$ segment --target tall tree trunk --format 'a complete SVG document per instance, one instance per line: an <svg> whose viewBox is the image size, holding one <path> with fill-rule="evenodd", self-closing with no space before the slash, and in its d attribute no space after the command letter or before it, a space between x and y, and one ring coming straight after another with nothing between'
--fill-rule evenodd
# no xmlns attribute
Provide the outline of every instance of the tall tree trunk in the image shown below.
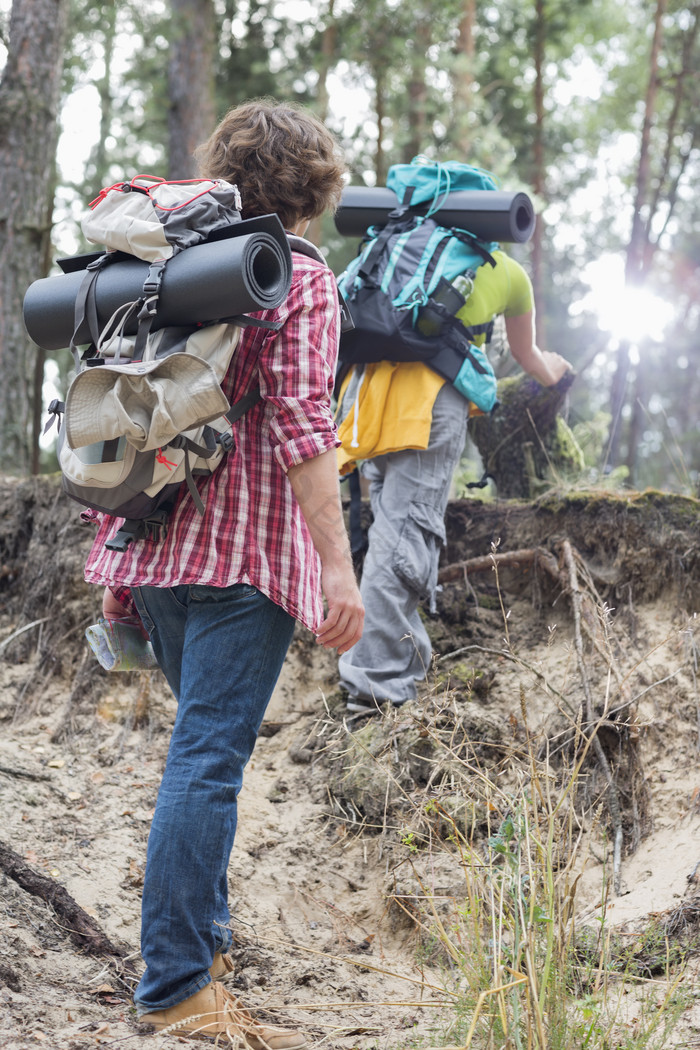
<svg viewBox="0 0 700 1050"><path fill-rule="evenodd" d="M636 180L631 232L625 260L625 281L627 288L642 284L649 224L644 221L643 210L648 201L651 163L650 147L651 133L654 122L659 80L659 57L663 35L663 20L668 0L657 0L654 23L654 30L650 54L649 71ZM618 346L615 372L611 383L610 404L611 418L606 459L608 467L614 467L619 461L623 435L622 424L628 388L628 377L630 369L630 340L622 337Z"/></svg>
<svg viewBox="0 0 700 1050"><path fill-rule="evenodd" d="M454 102L455 107L454 120L454 140L460 159L465 160L469 155L471 147L471 117L473 109L474 92L476 0L463 0L462 15L460 19L458 30L457 53L453 78Z"/></svg>
<svg viewBox="0 0 700 1050"><path fill-rule="evenodd" d="M698 16L700 8L698 4L688 12L690 21L684 33L680 68L673 78L672 106L666 129L666 142L659 174L646 216L642 264L645 273L651 268L655 250L661 237L665 233L677 202L679 185L687 163L695 148L698 136L697 123L685 128L685 142L679 151L679 163L674 176L669 183L669 178L679 120L688 89L692 91L696 77L696 64L695 49L700 23ZM652 240L652 225L663 199L665 203L665 215L663 224Z"/></svg>
<svg viewBox="0 0 700 1050"><path fill-rule="evenodd" d="M337 26L334 16L334 0L329 0L328 5L326 22L322 33L318 72L318 79L316 97L316 111L319 118L325 122L328 118L329 108L329 95L327 83L328 75L335 55L337 38ZM319 216L310 222L306 237L318 246L321 242L321 230L322 220Z"/></svg>
<svg viewBox="0 0 700 1050"><path fill-rule="evenodd" d="M0 271L0 430L5 468L25 473L36 460L31 450L38 445L38 433L32 433L39 415L32 410L38 380L36 371L37 349L27 335L22 320L22 301L28 285L47 272L55 177L55 156L58 134L57 118L68 0L14 0L10 20L8 58L0 80Z"/></svg>
<svg viewBox="0 0 700 1050"><path fill-rule="evenodd" d="M639 455L639 444L644 430L646 394L645 373L643 367L638 367L635 371L634 386L628 432L627 449L625 460L625 464L628 470L627 483L633 487L637 487Z"/></svg>
<svg viewBox="0 0 700 1050"><path fill-rule="evenodd" d="M209 136L215 125L215 92L214 79L215 57L215 13L213 0L170 0L172 15L172 32L168 68L169 112L169 149L168 178L173 179L191 179L196 173L193 152L197 145Z"/></svg>
<svg viewBox="0 0 700 1050"><path fill-rule="evenodd" d="M427 55L432 39L430 19L426 14L422 12L415 27L415 37L410 57L410 75L408 83L408 110L409 128L408 137L404 153L404 161L409 162L418 154L424 151L428 142L428 130L426 68Z"/></svg>
<svg viewBox="0 0 700 1050"><path fill-rule="evenodd" d="M534 98L535 124L533 150L533 190L540 202L546 199L546 172L544 139L545 135L545 99L544 76L547 13L545 0L535 0L534 67L535 65ZM531 246L531 271L535 304L540 305L543 301L543 223L541 215L537 215ZM538 309L535 314L536 324L536 340L541 349L546 349L547 342L543 309Z"/></svg>
<svg viewBox="0 0 700 1050"><path fill-rule="evenodd" d="M335 56L337 43L337 25L334 14L334 0L328 0L326 21L322 32L319 67L318 71L317 98L316 106L318 115L323 122L327 120L329 109L329 95L327 82L329 73Z"/></svg>
<svg viewBox="0 0 700 1050"><path fill-rule="evenodd" d="M386 80L386 70L378 68L374 70L375 93L375 109L377 125L377 135L375 151L375 173L377 186L385 186L388 172L388 168L384 143L384 122L387 111Z"/></svg>
<svg viewBox="0 0 700 1050"><path fill-rule="evenodd" d="M85 199L89 200L96 196L105 185L108 165L107 148L107 140L111 132L114 113L114 103L112 77L113 64L116 42L116 31L117 9L116 0L102 0L101 9L100 25L102 36L103 56L104 64L102 76L95 82L100 101L100 125L99 138L92 153L88 169L89 189L85 195Z"/></svg>

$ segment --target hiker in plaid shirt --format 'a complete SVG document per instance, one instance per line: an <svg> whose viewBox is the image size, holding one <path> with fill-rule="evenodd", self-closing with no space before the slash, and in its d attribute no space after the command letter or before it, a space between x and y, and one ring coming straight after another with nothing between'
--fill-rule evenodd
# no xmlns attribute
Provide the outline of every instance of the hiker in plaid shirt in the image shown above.
<svg viewBox="0 0 700 1050"><path fill-rule="evenodd" d="M330 407L339 338L339 305L333 274L321 260L294 252L290 295L281 307L254 315L283 324L279 331L246 326L222 386L231 403L258 385L262 396L234 425L235 449L210 477L196 480L206 511L200 516L184 484L171 516L166 536L136 541L124 552L107 551L103 543L121 522L103 515L84 573L89 582L105 585L104 615L116 619L136 609L151 639L156 657L177 699L178 709L150 833L143 895L141 951L146 967L134 997L141 1021L159 1030L175 1026L178 1034L223 1037L258 1050L298 1050L307 1044L302 1033L257 1022L218 979L230 971L231 919L227 901L227 867L236 829L236 797L267 705L298 621L314 633L319 644L343 654L361 637L364 612L355 578L341 508L336 461L337 434ZM344 165L334 137L312 114L298 107L260 100L232 109L197 153L202 176L236 183L241 193L243 219L276 212L288 231L302 237L309 221L339 203Z"/></svg>

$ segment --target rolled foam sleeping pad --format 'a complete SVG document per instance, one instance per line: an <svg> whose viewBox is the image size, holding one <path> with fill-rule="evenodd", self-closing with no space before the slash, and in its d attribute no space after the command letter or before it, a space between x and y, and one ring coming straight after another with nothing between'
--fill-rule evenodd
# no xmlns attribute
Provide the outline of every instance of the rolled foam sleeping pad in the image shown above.
<svg viewBox="0 0 700 1050"><path fill-rule="evenodd" d="M243 221L216 233L215 239L190 247L168 260L163 273L158 310L152 326L153 330L169 325L182 326L227 319L241 314L278 307L285 299L291 286L292 270L291 250L282 226L277 216L266 216L259 219ZM28 334L39 347L53 351L69 346L75 325L75 302L85 275L86 262L102 253L58 261L67 272L35 281L27 290L24 300L24 321ZM126 255L122 256L98 272L94 291L100 329L119 307L140 297L149 268L148 263ZM92 341L87 326L82 324L74 341L79 345ZM135 320L125 334L135 334Z"/></svg>
<svg viewBox="0 0 700 1050"><path fill-rule="evenodd" d="M485 241L525 243L532 235L535 224L535 214L532 202L526 193L485 190L463 190L448 194L440 207L432 216L440 225L467 230ZM397 207L398 199L394 191L387 188L348 186L343 191L341 201L334 218L338 232L346 236L361 237L369 226L385 224L391 211ZM411 210L425 214L428 204L420 204Z"/></svg>

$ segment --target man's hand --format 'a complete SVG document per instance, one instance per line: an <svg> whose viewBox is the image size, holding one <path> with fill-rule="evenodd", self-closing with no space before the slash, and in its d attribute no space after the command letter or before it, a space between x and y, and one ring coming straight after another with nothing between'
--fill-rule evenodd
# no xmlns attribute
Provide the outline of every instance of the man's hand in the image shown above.
<svg viewBox="0 0 700 1050"><path fill-rule="evenodd" d="M364 622L364 608L352 566L343 561L340 565L323 566L322 575L322 586L328 609L327 614L316 636L316 643L330 649L336 649L340 655L350 649L361 638Z"/></svg>
<svg viewBox="0 0 700 1050"><path fill-rule="evenodd" d="M327 606L327 614L316 636L318 644L335 649L342 655L360 639L364 622L364 611L352 564L352 558L341 506L335 447L319 455L289 469L288 476L321 562L322 571L321 580L323 593Z"/></svg>
<svg viewBox="0 0 700 1050"><path fill-rule="evenodd" d="M146 639L150 638L143 624L135 609L133 610L126 608L116 597L108 586L103 593L103 617L107 620L117 620L128 621L138 627L142 635Z"/></svg>

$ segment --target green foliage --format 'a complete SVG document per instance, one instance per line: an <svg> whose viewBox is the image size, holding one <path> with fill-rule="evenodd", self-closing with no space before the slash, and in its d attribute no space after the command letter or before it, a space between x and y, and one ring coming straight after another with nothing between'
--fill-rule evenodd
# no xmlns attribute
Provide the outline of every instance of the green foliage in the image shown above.
<svg viewBox="0 0 700 1050"><path fill-rule="evenodd" d="M459 31L469 7L460 0L366 0L362 3L319 0L285 6L269 0L215 0L218 29L216 108L219 115L242 99L268 95L315 105L343 141L353 182L382 182L390 164L422 151L433 157L467 159L496 172L505 188L529 191L542 217L540 250L534 260L530 245L511 247L526 267L538 266L537 305L545 347L562 352L581 374L569 397L572 429L609 413L609 392L614 370L614 340L599 327L595 302L585 306L588 264L605 253L623 254L629 242L646 92L650 81L650 49L655 3L636 0L624 5L607 0L509 0L476 4L471 51L462 50ZM699 396L700 206L692 189L698 170L698 6L669 0L655 80L657 90L649 131L650 179L640 213L649 247L646 271L655 291L676 305L678 322L668 343L648 341L636 351L625 396L621 450L616 469L626 464L629 483L695 491L700 474L695 405ZM55 205L61 238L73 251L81 248L76 219L98 189L126 172L165 171L168 136L167 62L172 18L167 0L147 4L72 0L63 85L65 98L85 90L99 103L98 117L89 132L94 144L81 179L61 179ZM355 253L356 245L340 237L327 219L321 235L331 265L338 273ZM589 462L601 476L611 464Z"/></svg>

